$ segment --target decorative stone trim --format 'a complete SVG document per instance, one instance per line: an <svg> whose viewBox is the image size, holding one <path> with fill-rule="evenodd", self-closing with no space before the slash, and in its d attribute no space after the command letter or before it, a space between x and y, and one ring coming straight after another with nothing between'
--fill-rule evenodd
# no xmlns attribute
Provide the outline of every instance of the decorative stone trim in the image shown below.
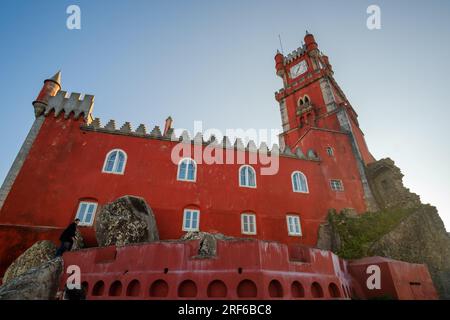
<svg viewBox="0 0 450 320"><path fill-rule="evenodd" d="M188 131L184 130L179 137L176 136L173 129L169 130L165 136L162 135L159 126L155 126L149 135L144 124L140 124L135 131L133 130L130 123L126 122L117 130L115 120L110 120L103 128L99 118L95 118L91 123L81 125L81 130L121 135L151 139L188 143L207 146L211 144L219 148L233 149L238 151L251 152L262 154L277 155L304 160L317 161L321 161L314 150L309 149L306 156L300 148L297 148L293 151L287 146L280 147L275 143L269 151L267 144L263 142L260 144L259 148L253 140L249 140L246 147L241 138L236 138L232 144L228 136L224 136L220 144L215 136L211 136L209 139L205 140L201 133L197 133L193 139L189 135Z"/></svg>

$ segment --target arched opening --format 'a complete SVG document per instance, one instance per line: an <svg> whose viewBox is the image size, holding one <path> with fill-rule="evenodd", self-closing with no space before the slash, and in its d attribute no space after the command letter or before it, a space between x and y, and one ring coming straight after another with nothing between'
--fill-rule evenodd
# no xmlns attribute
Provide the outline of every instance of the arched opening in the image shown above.
<svg viewBox="0 0 450 320"><path fill-rule="evenodd" d="M283 288L281 284L278 280L272 280L269 284L269 295L270 297L279 298L283 297Z"/></svg>
<svg viewBox="0 0 450 320"><path fill-rule="evenodd" d="M93 296L102 296L104 293L104 288L105 286L103 281L101 280L97 282L96 282L93 288L92 293Z"/></svg>
<svg viewBox="0 0 450 320"><path fill-rule="evenodd" d="M323 290L319 283L317 282L313 282L311 286L311 293L313 298L322 298L323 296Z"/></svg>
<svg viewBox="0 0 450 320"><path fill-rule="evenodd" d="M340 297L340 291L338 287L335 283L330 283L328 288L330 296L334 298L336 298Z"/></svg>
<svg viewBox="0 0 450 320"><path fill-rule="evenodd" d="M140 292L140 282L136 279L132 281L128 284L126 295L128 296L132 296L134 297L139 296Z"/></svg>
<svg viewBox="0 0 450 320"><path fill-rule="evenodd" d="M160 297L160 298L169 296L168 295L169 289L167 282L161 279L160 279L153 282L149 290L149 295L152 297Z"/></svg>
<svg viewBox="0 0 450 320"><path fill-rule="evenodd" d="M186 297L190 298L198 296L197 295L197 287L195 283L191 280L185 280L179 285L178 290L178 296L181 297Z"/></svg>
<svg viewBox="0 0 450 320"><path fill-rule="evenodd" d="M223 298L227 296L227 288L224 282L220 280L214 280L208 285L207 292L208 297L215 298Z"/></svg>
<svg viewBox="0 0 450 320"><path fill-rule="evenodd" d="M120 296L122 293L122 286L121 282L117 280L112 283L109 290L109 296Z"/></svg>
<svg viewBox="0 0 450 320"><path fill-rule="evenodd" d="M305 297L305 293L303 285L299 282L298 281L294 281L291 286L291 289L292 297L297 298L303 298Z"/></svg>
<svg viewBox="0 0 450 320"><path fill-rule="evenodd" d="M237 293L238 297L243 298L256 298L257 296L257 289L256 285L253 281L246 279L247 280L242 280L239 284L237 288Z"/></svg>
<svg viewBox="0 0 450 320"><path fill-rule="evenodd" d="M89 289L89 285L87 281L83 281L81 284L81 290L83 290L84 294L87 295L88 295Z"/></svg>

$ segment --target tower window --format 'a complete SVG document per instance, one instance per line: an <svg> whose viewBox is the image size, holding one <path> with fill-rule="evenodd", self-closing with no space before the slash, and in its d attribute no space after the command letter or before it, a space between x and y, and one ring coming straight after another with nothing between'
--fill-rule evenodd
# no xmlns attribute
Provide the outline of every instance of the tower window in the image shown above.
<svg viewBox="0 0 450 320"><path fill-rule="evenodd" d="M119 174L123 174L124 172L127 158L126 154L123 150L115 149L109 152L106 157L103 169L103 172L108 173Z"/></svg>
<svg viewBox="0 0 450 320"><path fill-rule="evenodd" d="M241 215L241 230L242 234L256 235L256 218L254 214L245 213Z"/></svg>
<svg viewBox="0 0 450 320"><path fill-rule="evenodd" d="M94 219L97 208L97 203L95 202L89 202L83 201L79 203L79 204L76 216L77 219L80 219L80 225L82 225L89 226L93 224Z"/></svg>
<svg viewBox="0 0 450 320"><path fill-rule="evenodd" d="M179 163L178 167L177 180L184 181L192 181L192 182L196 181L196 170L197 166L195 161L193 159L189 158L183 158Z"/></svg>
<svg viewBox="0 0 450 320"><path fill-rule="evenodd" d="M245 187L256 188L256 174L254 168L248 165L243 165L239 170L239 186L241 187Z"/></svg>
<svg viewBox="0 0 450 320"><path fill-rule="evenodd" d="M309 99L308 96L305 96L304 99L304 103L307 104L309 103Z"/></svg>
<svg viewBox="0 0 450 320"><path fill-rule="evenodd" d="M328 155L328 156L333 157L334 155L334 151L332 147L328 146L327 148L326 146L326 151Z"/></svg>
<svg viewBox="0 0 450 320"><path fill-rule="evenodd" d="M185 231L199 231L199 229L200 211L195 209L186 209L184 210L183 221L183 225L182 230Z"/></svg>
<svg viewBox="0 0 450 320"><path fill-rule="evenodd" d="M288 233L290 236L300 236L302 235L301 230L300 217L295 215L287 215L286 218L287 223Z"/></svg>
<svg viewBox="0 0 450 320"><path fill-rule="evenodd" d="M292 173L291 177L293 190L294 192L303 193L309 193L308 187L307 180L306 176L301 172L300 171L296 171Z"/></svg>
<svg viewBox="0 0 450 320"><path fill-rule="evenodd" d="M335 191L344 191L344 189L343 184L341 180L333 179L334 180L330 180L330 185L332 190Z"/></svg>

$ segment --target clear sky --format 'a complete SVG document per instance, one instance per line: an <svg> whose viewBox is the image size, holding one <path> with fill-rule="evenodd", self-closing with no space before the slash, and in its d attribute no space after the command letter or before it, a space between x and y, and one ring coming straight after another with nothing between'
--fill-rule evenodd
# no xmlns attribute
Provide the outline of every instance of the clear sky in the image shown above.
<svg viewBox="0 0 450 320"><path fill-rule="evenodd" d="M168 114L174 118L174 126L192 129L194 120L202 120L204 128L281 128L279 110L273 94L283 85L275 73L273 56L279 47L278 33L282 38L284 50L288 52L300 46L306 29L314 34L321 50L329 56L337 80L357 112L370 149L376 158L391 157L403 171L405 184L425 202L436 205L449 231L450 227L450 148L449 144L450 98L450 1L299 1L232 0L184 1L106 1L100 0L78 1L37 1L11 0L2 2L0 14L0 85L2 98L0 124L1 149L0 180L4 179L34 119L31 103L39 92L43 80L61 69L63 90L95 94L94 116L101 118L103 123L114 118L119 125L128 120L135 126L143 122L150 128L163 123ZM81 30L68 30L66 26L66 9L71 3L81 7ZM367 6L377 4L381 9L381 30L367 30Z"/></svg>

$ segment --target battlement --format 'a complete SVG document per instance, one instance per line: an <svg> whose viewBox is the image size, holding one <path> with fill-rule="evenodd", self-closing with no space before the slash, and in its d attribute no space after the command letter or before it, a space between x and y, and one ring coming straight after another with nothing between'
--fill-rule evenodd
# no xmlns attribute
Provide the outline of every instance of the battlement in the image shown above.
<svg viewBox="0 0 450 320"><path fill-rule="evenodd" d="M214 135L208 139L204 139L203 135L199 132L192 139L186 130L178 137L172 128L164 135L162 134L159 126L155 126L149 133L144 123L140 124L134 131L130 122L126 122L120 127L116 126L115 120L110 120L103 127L99 118L95 118L93 121L81 126L82 130L130 136L151 139L163 140L176 142L189 143L195 145L201 145L206 146L211 145L217 148L221 148L272 155L277 155L305 160L316 161L321 160L313 149L309 149L305 154L298 146L294 151L288 146L279 146L275 143L270 150L265 142L261 142L259 146L252 140L248 141L246 146L241 138L236 138L232 144L229 137L226 136L219 142Z"/></svg>
<svg viewBox="0 0 450 320"><path fill-rule="evenodd" d="M290 63L296 59L302 56L307 52L305 43L303 45L295 50L292 51L292 52L285 56L284 57L283 61L285 65Z"/></svg>
<svg viewBox="0 0 450 320"><path fill-rule="evenodd" d="M88 120L90 116L93 109L94 99L94 95L83 95L79 93L70 93L60 90L56 95L49 98L48 104L45 108L44 115L47 116L52 110L57 118L63 111L66 119L68 119L72 113L75 119L77 119L83 114L84 119Z"/></svg>

